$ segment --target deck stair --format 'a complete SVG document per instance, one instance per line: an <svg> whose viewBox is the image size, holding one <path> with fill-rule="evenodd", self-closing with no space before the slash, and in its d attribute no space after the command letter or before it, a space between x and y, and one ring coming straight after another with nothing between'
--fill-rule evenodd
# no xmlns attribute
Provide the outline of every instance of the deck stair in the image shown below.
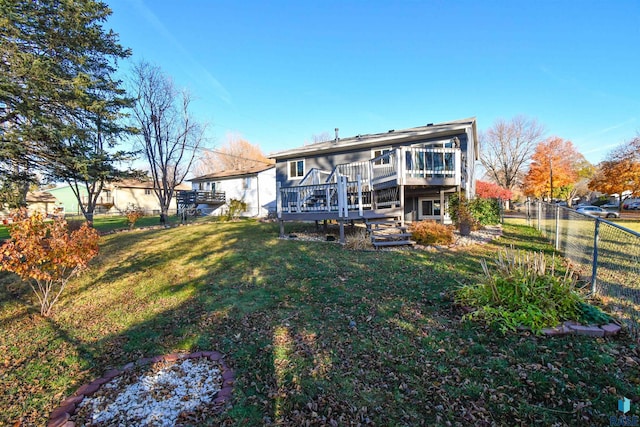
<svg viewBox="0 0 640 427"><path fill-rule="evenodd" d="M377 249L381 247L397 246L412 245L416 243L410 240L412 234L407 232L407 227L402 225L400 221L395 218L381 218L379 219L371 219L366 221L367 230L371 238L372 245Z"/></svg>

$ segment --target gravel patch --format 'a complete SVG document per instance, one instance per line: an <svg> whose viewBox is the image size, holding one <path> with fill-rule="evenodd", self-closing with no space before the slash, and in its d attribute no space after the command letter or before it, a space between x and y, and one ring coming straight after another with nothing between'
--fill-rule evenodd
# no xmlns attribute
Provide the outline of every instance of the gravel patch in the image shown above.
<svg viewBox="0 0 640 427"><path fill-rule="evenodd" d="M163 362L153 365L152 370L139 376L134 372L118 377L107 383L96 394L83 400L78 409L78 417L86 419L92 424L109 424L134 423L140 426L172 427L182 411L192 411L202 404L207 404L215 398L215 394L221 389L222 380L219 368L211 361L205 358L184 360L173 362Z"/></svg>

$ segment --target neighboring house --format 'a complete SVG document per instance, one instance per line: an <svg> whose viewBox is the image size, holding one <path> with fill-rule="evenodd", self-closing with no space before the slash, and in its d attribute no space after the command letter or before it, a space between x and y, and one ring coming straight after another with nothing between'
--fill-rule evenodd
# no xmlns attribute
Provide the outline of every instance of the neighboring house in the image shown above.
<svg viewBox="0 0 640 427"><path fill-rule="evenodd" d="M340 222L355 220L371 220L375 218L395 218L402 223L429 219L445 222L450 221L447 208L449 195L460 191L470 198L475 196L475 163L479 157L479 144L475 118L461 120L381 133L339 139L337 128L335 139L275 153L269 156L276 160L277 210L283 232L282 222L288 220L323 220L334 219Z"/></svg>
<svg viewBox="0 0 640 427"><path fill-rule="evenodd" d="M70 186L66 185L62 185L55 188L48 189L47 192L51 194L57 201L58 205L61 205L66 215L81 215L82 213L77 199ZM86 191L81 187L81 193L86 199Z"/></svg>
<svg viewBox="0 0 640 427"><path fill-rule="evenodd" d="M26 197L27 209L29 213L40 212L46 216L55 215L64 215L64 209L62 206L52 194L46 191L36 191L27 193Z"/></svg>
<svg viewBox="0 0 640 427"><path fill-rule="evenodd" d="M234 199L246 203L248 209L240 215L247 217L266 217L270 213L275 211L275 203L276 199L275 190L275 165L261 165L245 170L228 170L205 175L191 179L192 187L190 192L182 192L178 199L180 204L180 197L184 197L184 203L199 210L206 215L221 215L227 211L229 202Z"/></svg>
<svg viewBox="0 0 640 427"><path fill-rule="evenodd" d="M152 181L146 180L125 179L121 181L106 184L98 198L95 213L123 213L127 210L134 207L142 210L149 215L155 215L160 213L160 206L156 195L153 190L154 186ZM47 191L53 195L64 208L66 214L80 214L82 213L77 199L70 186L64 185ZM85 188L80 188L82 203L86 205L88 197ZM186 184L181 184L175 190L185 190L191 187ZM175 201L171 200L170 207L175 206Z"/></svg>

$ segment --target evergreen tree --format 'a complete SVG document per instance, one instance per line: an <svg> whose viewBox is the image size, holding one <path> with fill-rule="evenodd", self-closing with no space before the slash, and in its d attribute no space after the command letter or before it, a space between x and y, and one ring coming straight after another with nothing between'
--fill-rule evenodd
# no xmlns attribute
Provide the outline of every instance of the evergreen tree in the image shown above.
<svg viewBox="0 0 640 427"><path fill-rule="evenodd" d="M70 182L97 183L98 194L103 179L117 178L121 173L114 166L126 153L110 153L119 136L130 131L119 124L123 109L131 104L121 86L121 82L112 78L118 60L129 56L130 52L119 44L115 33L105 30L102 25L111 12L104 2L92 0L0 0L0 182L0 188L7 188L6 183L22 183L12 187L24 202L29 182L35 181L37 170L52 179L60 179Z"/></svg>

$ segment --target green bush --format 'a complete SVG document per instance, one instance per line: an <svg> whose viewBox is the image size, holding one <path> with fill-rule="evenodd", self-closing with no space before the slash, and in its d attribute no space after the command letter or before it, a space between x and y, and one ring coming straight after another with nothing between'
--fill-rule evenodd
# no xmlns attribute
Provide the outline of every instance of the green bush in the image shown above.
<svg viewBox="0 0 640 427"><path fill-rule="evenodd" d="M498 224L500 221L500 207L497 199L489 199L477 197L472 200L467 200L464 195L453 194L449 199L449 214L454 224L458 225L464 222L470 223L475 230L483 225Z"/></svg>
<svg viewBox="0 0 640 427"><path fill-rule="evenodd" d="M583 299L575 290L576 279L570 269L563 275L557 274L552 263L548 269L546 259L542 253L519 252L512 249L506 249L499 252L495 260L495 270L491 271L485 259L481 261L485 279L481 284L463 286L455 292L455 299L458 304L471 307L475 310L464 316L467 318L480 320L497 327L503 332L521 327L529 328L537 334L545 327L554 327L566 320L580 321L584 316Z"/></svg>
<svg viewBox="0 0 640 427"><path fill-rule="evenodd" d="M480 198L478 197L469 202L469 208L473 217L482 225L500 224L500 206L497 199L492 199Z"/></svg>
<svg viewBox="0 0 640 427"><path fill-rule="evenodd" d="M412 239L418 243L424 245L435 245L433 244L445 245L453 243L454 237L452 228L449 226L429 220L424 220L412 225L411 229Z"/></svg>

